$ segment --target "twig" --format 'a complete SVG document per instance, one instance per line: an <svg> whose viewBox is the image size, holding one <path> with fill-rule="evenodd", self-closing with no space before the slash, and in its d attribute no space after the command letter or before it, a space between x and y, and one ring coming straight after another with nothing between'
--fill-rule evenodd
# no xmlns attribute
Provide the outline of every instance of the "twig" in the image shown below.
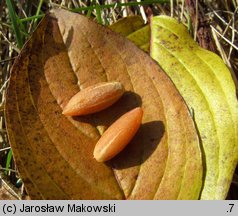
<svg viewBox="0 0 238 216"><path fill-rule="evenodd" d="M174 15L174 7L173 0L170 0L170 9L171 17L175 16Z"/></svg>
<svg viewBox="0 0 238 216"><path fill-rule="evenodd" d="M213 36L215 40L216 46L217 44L217 48L222 58L225 63L229 68L231 73L231 75L235 84L237 92L238 92L238 82L235 74L231 66L230 62L227 57L217 37L216 30L212 25L211 27Z"/></svg>
<svg viewBox="0 0 238 216"><path fill-rule="evenodd" d="M3 184L3 188L4 186L8 192L12 195L19 200L21 200L21 199L17 193L2 179L0 175L0 179L2 186Z"/></svg>
<svg viewBox="0 0 238 216"><path fill-rule="evenodd" d="M198 12L199 14L198 9L198 0L196 0L195 5L196 3L195 8L195 15L194 30L194 39L196 42L198 27Z"/></svg>
<svg viewBox="0 0 238 216"><path fill-rule="evenodd" d="M1 87L0 92L1 94L3 90L6 86L9 81L9 78L8 78Z"/></svg>
<svg viewBox="0 0 238 216"><path fill-rule="evenodd" d="M238 51L238 47L231 42L229 41L231 40L229 40L225 37L218 31L217 32L216 28L211 25L210 26L216 33L217 34L230 45L235 49Z"/></svg>
<svg viewBox="0 0 238 216"><path fill-rule="evenodd" d="M139 6L140 12L144 21L144 23L147 23L147 19L143 6ZM141 2L141 0L137 0L137 2Z"/></svg>
<svg viewBox="0 0 238 216"><path fill-rule="evenodd" d="M8 168L4 168L0 167L0 170L12 172L17 173L17 170L15 170Z"/></svg>
<svg viewBox="0 0 238 216"><path fill-rule="evenodd" d="M229 23L226 22L214 9L212 13L214 13L214 16L215 14L217 18L221 21L227 26L229 27L227 28L229 28L233 30L234 30L234 32L238 33L238 31L235 29L233 29L232 28L229 24Z"/></svg>
<svg viewBox="0 0 238 216"><path fill-rule="evenodd" d="M5 147L7 148L0 149L0 153L1 152L11 149L11 147Z"/></svg>
<svg viewBox="0 0 238 216"><path fill-rule="evenodd" d="M3 63L7 62L12 61L16 58L18 57L16 56L11 58L5 59L0 61L0 64Z"/></svg>
<svg viewBox="0 0 238 216"><path fill-rule="evenodd" d="M1 32L3 31L0 31L0 33L9 44L17 53L20 53L20 49L14 45L14 44L10 42L6 36Z"/></svg>

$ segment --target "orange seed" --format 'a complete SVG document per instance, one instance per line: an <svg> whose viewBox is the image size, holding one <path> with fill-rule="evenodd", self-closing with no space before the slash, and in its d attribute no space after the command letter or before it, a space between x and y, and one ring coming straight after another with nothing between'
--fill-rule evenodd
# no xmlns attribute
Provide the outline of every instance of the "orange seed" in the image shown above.
<svg viewBox="0 0 238 216"><path fill-rule="evenodd" d="M142 120L143 112L142 108L138 107L126 113L113 123L105 132L99 140L96 145L94 151L94 158L99 162L103 162L109 160L122 151L135 135L139 128Z"/></svg>
<svg viewBox="0 0 238 216"><path fill-rule="evenodd" d="M83 115L91 114L97 112L98 112L110 106L118 100L123 94L125 90L124 89L123 85L119 82L103 82L91 86L84 89L79 92L71 98L66 106L64 107L63 112L64 115L72 116Z"/></svg>

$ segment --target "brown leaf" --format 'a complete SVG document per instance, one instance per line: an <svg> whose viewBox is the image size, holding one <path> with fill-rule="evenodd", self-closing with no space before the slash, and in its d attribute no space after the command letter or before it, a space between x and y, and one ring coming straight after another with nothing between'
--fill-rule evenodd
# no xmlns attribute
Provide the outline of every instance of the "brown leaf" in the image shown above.
<svg viewBox="0 0 238 216"><path fill-rule="evenodd" d="M197 199L201 188L202 176L202 167L199 143L194 125L184 101L170 80L160 68L149 56L123 37L83 16L62 10L57 10L45 17L32 37L24 47L12 68L9 87L7 93L6 106L7 128L15 160L27 190L32 199ZM141 105L144 111L143 125L131 143L115 158L107 163L98 163L93 157L93 149L100 135L96 127L107 127L127 111ZM122 83L127 91L121 99L111 107L101 112L83 117L67 117L61 114L63 108L71 97L80 90L96 83L104 81L118 81Z"/></svg>

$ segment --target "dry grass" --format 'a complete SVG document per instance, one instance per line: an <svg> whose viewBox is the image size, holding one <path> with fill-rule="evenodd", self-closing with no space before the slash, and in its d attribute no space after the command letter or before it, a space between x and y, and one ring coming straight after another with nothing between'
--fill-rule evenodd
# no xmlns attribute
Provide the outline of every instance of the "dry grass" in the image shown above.
<svg viewBox="0 0 238 216"><path fill-rule="evenodd" d="M98 0L67 0L61 1L57 0L43 1L34 1L25 0L13 1L15 6L14 10L20 19L24 19L24 21L19 29L21 36L20 40L25 41L36 27L37 23L40 19L41 15L51 8L59 7L64 8L80 8L81 13L94 17L99 22L103 24L108 25L123 17L130 15L139 14L147 21L148 17L152 14L166 14L177 18L189 27L194 38L198 41L198 32L199 22L198 11L200 11L204 18L204 22L208 25L212 33L212 37L215 42L217 51L231 70L235 80L238 72L238 0L218 0L214 1L210 0L199 1L195 1L195 21L192 29L191 20L189 17L189 11L186 6L186 0L169 0L171 4L153 4L141 6L137 5L129 6L125 6L121 5L129 2L135 4L141 0L130 1L126 0L117 1L113 0L100 1ZM24 196L24 188L20 181L14 162L11 158L10 149L5 126L3 107L5 99L5 92L9 76L9 72L14 60L18 54L22 43L17 40L16 35L12 27L8 9L5 1L1 1L0 6L0 77L0 137L0 178L0 182L13 198L22 199ZM238 170L236 170L228 197L230 199L238 199ZM112 7L97 10L81 10L81 9L90 6L97 4L102 6L108 5L118 3ZM33 15L37 19L30 19Z"/></svg>

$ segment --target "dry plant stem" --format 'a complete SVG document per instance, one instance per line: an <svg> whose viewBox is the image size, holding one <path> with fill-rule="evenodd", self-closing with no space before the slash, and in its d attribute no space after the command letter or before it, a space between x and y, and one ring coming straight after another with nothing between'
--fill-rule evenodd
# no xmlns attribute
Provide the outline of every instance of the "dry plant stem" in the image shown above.
<svg viewBox="0 0 238 216"><path fill-rule="evenodd" d="M231 46L238 51L238 47L235 45L229 40L220 33L219 34L219 30L218 32L212 25L211 27L215 32L217 34L223 39Z"/></svg>
<svg viewBox="0 0 238 216"><path fill-rule="evenodd" d="M147 23L147 19L145 11L143 6L139 6L141 15L145 23ZM141 2L141 0L137 0L137 2Z"/></svg>
<svg viewBox="0 0 238 216"><path fill-rule="evenodd" d="M120 152L122 151L135 135L138 130L140 126L143 114L143 113L142 109L138 107L128 112L122 116L108 128L108 129L102 136L97 143L94 150L94 158L99 162L103 162L109 160L115 156Z"/></svg>
<svg viewBox="0 0 238 216"><path fill-rule="evenodd" d="M10 196L9 198L14 199L15 199L21 200L21 196L20 198L19 195L9 186L7 182L5 182L5 180L1 178L1 177L0 175L1 187L4 188L9 192Z"/></svg>
<svg viewBox="0 0 238 216"><path fill-rule="evenodd" d="M229 28L233 31L237 33L238 33L238 31L231 26L230 27L230 23L226 22L226 20L218 14L219 13L214 10L213 11L210 5L210 7L211 9L213 14L225 25L226 25L226 29Z"/></svg>
<svg viewBox="0 0 238 216"><path fill-rule="evenodd" d="M217 53L216 47L211 35L211 30L209 26L209 23L205 20L204 15L201 10L202 9L198 7L199 2L198 4L197 0L186 0L185 2L189 12L193 25L194 31L198 41L201 47L202 47L213 52Z"/></svg>
<svg viewBox="0 0 238 216"><path fill-rule="evenodd" d="M122 84L118 82L102 82L84 89L79 92L71 98L66 106L64 107L63 112L64 115L72 116L83 115L91 114L97 112L98 112L110 106L118 100L123 94L125 90Z"/></svg>
<svg viewBox="0 0 238 216"><path fill-rule="evenodd" d="M220 44L217 34L218 36L218 33L216 29L212 26L211 27L211 28L213 36L214 39L218 50L220 55L227 66L229 67L231 74L232 77L236 87L236 91L238 92L238 83L236 75L228 58L226 54L226 53L221 45L221 42Z"/></svg>

